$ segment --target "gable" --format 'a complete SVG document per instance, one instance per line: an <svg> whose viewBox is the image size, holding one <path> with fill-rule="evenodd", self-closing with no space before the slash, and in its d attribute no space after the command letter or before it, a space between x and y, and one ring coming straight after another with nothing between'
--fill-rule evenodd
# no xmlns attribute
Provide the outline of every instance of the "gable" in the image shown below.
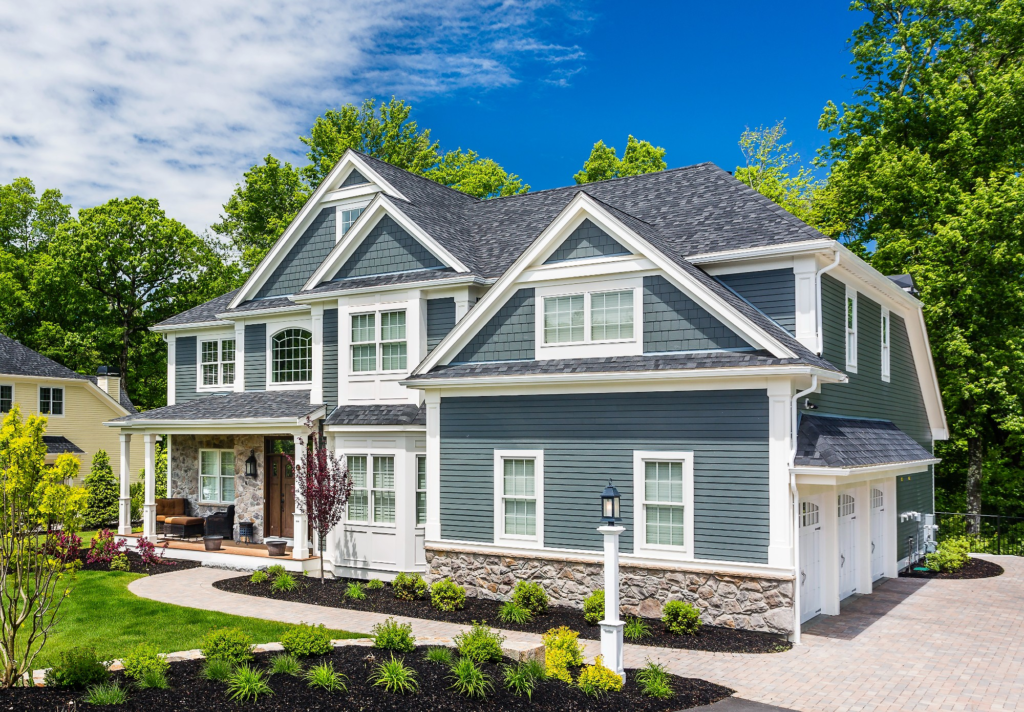
<svg viewBox="0 0 1024 712"><path fill-rule="evenodd" d="M369 181L357 170L353 169L349 175L344 180L339 187L342 188L369 183Z"/></svg>
<svg viewBox="0 0 1024 712"><path fill-rule="evenodd" d="M532 287L517 290L507 301L480 329L452 361L454 363L503 361L516 360L533 360L535 356L535 291Z"/></svg>
<svg viewBox="0 0 1024 712"><path fill-rule="evenodd" d="M594 257L632 254L630 251L596 225L588 218L583 221L562 243L543 264L550 264L564 261Z"/></svg>
<svg viewBox="0 0 1024 712"><path fill-rule="evenodd" d="M336 208L328 207L321 210L256 294L255 299L289 295L300 291L306 281L320 265L334 247L336 240Z"/></svg>
<svg viewBox="0 0 1024 712"><path fill-rule="evenodd" d="M644 277L643 297L644 301L643 347L644 353L659 353L689 351L752 348L749 344L710 313L663 277L659 276Z"/></svg>
<svg viewBox="0 0 1024 712"><path fill-rule="evenodd" d="M400 226L389 216L385 215L380 219L338 271L333 279L367 276L424 269L442 269L447 266L439 260L427 249Z"/></svg>
<svg viewBox="0 0 1024 712"><path fill-rule="evenodd" d="M729 287L792 334L796 333L796 287L795 276L792 268L718 275L717 279Z"/></svg>

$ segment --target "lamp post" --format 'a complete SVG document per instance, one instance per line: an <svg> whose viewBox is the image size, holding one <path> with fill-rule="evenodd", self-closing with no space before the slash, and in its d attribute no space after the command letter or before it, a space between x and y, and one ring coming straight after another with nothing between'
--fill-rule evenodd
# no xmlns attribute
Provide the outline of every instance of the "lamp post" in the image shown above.
<svg viewBox="0 0 1024 712"><path fill-rule="evenodd" d="M602 504L602 525L597 529L604 537L604 570L605 616L601 623L601 652L605 665L625 681L623 662L623 632L624 624L619 617L619 536L625 529L616 523L621 521L619 492L610 481L601 496Z"/></svg>

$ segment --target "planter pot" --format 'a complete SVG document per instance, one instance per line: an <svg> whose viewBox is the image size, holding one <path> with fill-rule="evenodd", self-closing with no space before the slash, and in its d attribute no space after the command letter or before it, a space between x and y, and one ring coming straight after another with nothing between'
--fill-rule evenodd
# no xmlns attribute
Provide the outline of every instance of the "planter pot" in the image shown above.
<svg viewBox="0 0 1024 712"><path fill-rule="evenodd" d="M269 540L264 542L267 547L269 556L286 556L286 542L279 540Z"/></svg>
<svg viewBox="0 0 1024 712"><path fill-rule="evenodd" d="M220 551L223 539L223 536L203 536L205 550L210 551Z"/></svg>

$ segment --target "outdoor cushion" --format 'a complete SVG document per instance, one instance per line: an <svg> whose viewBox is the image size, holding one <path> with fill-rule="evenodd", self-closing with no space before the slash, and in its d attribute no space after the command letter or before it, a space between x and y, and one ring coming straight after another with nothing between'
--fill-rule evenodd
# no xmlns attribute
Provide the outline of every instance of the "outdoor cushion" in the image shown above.
<svg viewBox="0 0 1024 712"><path fill-rule="evenodd" d="M158 521L163 521L160 517L186 515L187 500L183 498L161 498L155 500L156 506L156 512L158 517Z"/></svg>
<svg viewBox="0 0 1024 712"><path fill-rule="evenodd" d="M165 524L181 525L188 526L200 526L204 525L205 521L203 518L199 517L177 516L168 517L163 520Z"/></svg>

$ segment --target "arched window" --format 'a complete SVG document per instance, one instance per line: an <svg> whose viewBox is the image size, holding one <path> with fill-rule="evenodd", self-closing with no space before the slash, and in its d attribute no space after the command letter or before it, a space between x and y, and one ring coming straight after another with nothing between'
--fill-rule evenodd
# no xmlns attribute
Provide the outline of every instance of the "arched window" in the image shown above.
<svg viewBox="0 0 1024 712"><path fill-rule="evenodd" d="M805 501L801 503L801 527L816 526L819 522L819 508L816 504Z"/></svg>
<svg viewBox="0 0 1024 712"><path fill-rule="evenodd" d="M309 331L297 328L290 328L273 335L271 344L272 358L272 383L299 383L312 381L312 336Z"/></svg>
<svg viewBox="0 0 1024 712"><path fill-rule="evenodd" d="M855 501L852 496L845 494L841 494L838 498L838 516L841 517L852 516L855 512Z"/></svg>

